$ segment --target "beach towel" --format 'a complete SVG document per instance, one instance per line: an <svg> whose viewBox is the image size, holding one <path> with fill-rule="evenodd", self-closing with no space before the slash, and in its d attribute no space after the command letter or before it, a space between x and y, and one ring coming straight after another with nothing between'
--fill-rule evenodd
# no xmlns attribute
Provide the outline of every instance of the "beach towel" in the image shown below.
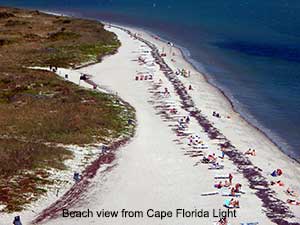
<svg viewBox="0 0 300 225"><path fill-rule="evenodd" d="M228 199L224 201L224 207L232 209L230 208L234 208L234 207L230 205L230 200Z"/></svg>
<svg viewBox="0 0 300 225"><path fill-rule="evenodd" d="M192 147L195 149L208 149L208 147L202 144L198 145Z"/></svg>
<svg viewBox="0 0 300 225"><path fill-rule="evenodd" d="M208 196L217 195L220 193L218 192L208 192L206 193L202 193L201 196Z"/></svg>
<svg viewBox="0 0 300 225"><path fill-rule="evenodd" d="M218 175L213 178L215 179L229 179L229 176L227 175Z"/></svg>
<svg viewBox="0 0 300 225"><path fill-rule="evenodd" d="M210 165L208 169L218 169L219 170L224 169L224 165Z"/></svg>
<svg viewBox="0 0 300 225"><path fill-rule="evenodd" d="M231 193L222 193L222 196L231 197L241 197L241 194L236 193L235 195L231 195Z"/></svg>

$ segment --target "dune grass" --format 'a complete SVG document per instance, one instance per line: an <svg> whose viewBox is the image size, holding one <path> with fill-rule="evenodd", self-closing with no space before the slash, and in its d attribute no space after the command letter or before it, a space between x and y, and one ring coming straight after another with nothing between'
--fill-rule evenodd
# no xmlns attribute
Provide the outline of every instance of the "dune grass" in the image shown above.
<svg viewBox="0 0 300 225"><path fill-rule="evenodd" d="M73 67L89 62L99 62L104 55L116 53L120 43L114 34L104 30L103 25L94 21L48 15L35 11L5 8L0 8L0 80L0 205L5 205L4 211L9 212L20 211L29 203L37 199L46 192L45 185L51 185L54 181L50 179L48 169L65 170L64 160L72 158L72 153L57 144L70 144L85 145L100 142L107 144L112 140L126 134L132 133L134 128L128 125L128 119L134 119L134 111L128 104L119 104L116 96L86 90L63 80L53 73L28 69L32 66L44 66Z"/></svg>

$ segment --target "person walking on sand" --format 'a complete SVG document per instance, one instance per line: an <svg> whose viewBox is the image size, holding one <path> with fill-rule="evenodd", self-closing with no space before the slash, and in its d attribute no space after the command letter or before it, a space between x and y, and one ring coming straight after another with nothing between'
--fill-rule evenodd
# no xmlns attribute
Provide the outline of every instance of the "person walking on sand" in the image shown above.
<svg viewBox="0 0 300 225"><path fill-rule="evenodd" d="M78 172L74 172L73 178L76 183L80 181L80 174Z"/></svg>
<svg viewBox="0 0 300 225"><path fill-rule="evenodd" d="M229 181L230 185L232 185L232 181L233 177L231 173L229 173Z"/></svg>
<svg viewBox="0 0 300 225"><path fill-rule="evenodd" d="M20 217L21 216L15 216L14 219L13 224L16 225L22 225L22 223Z"/></svg>
<svg viewBox="0 0 300 225"><path fill-rule="evenodd" d="M224 159L225 157L225 148L223 146L221 149L221 157L219 158Z"/></svg>

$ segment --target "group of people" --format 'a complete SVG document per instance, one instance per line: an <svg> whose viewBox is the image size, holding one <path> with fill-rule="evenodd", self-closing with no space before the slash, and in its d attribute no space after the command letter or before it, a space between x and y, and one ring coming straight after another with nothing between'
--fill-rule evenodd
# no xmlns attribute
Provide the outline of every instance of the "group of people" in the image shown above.
<svg viewBox="0 0 300 225"><path fill-rule="evenodd" d="M221 118L220 114L214 111L213 110L213 114L212 114L214 117Z"/></svg>
<svg viewBox="0 0 300 225"><path fill-rule="evenodd" d="M188 126L188 125L190 121L190 117L188 116L184 116L184 117L179 119L178 122L178 129L180 130L184 130L189 127Z"/></svg>
<svg viewBox="0 0 300 225"><path fill-rule="evenodd" d="M185 77L189 77L191 73L190 72L189 70L182 69L178 69L175 73L176 75L180 75Z"/></svg>
<svg viewBox="0 0 300 225"><path fill-rule="evenodd" d="M57 72L58 68L59 67L55 66L50 65L49 67L50 71L54 72L55 74Z"/></svg>
<svg viewBox="0 0 300 225"><path fill-rule="evenodd" d="M249 148L245 153L247 155L256 156L256 150L254 149Z"/></svg>
<svg viewBox="0 0 300 225"><path fill-rule="evenodd" d="M191 146L198 145L200 143L201 145L202 142L199 136L195 134L196 135L190 135L188 138L188 145Z"/></svg>
<svg viewBox="0 0 300 225"><path fill-rule="evenodd" d="M295 199L299 197L297 193L289 187L288 187L286 191L285 192L289 197L286 202L291 205L295 205L299 206L300 205L300 201ZM277 178L283 175L283 170L279 168L277 169L276 169L270 174L273 178ZM274 186L278 186L281 187L285 186L284 182L282 180L278 180L276 181L272 181L271 180L270 185Z"/></svg>

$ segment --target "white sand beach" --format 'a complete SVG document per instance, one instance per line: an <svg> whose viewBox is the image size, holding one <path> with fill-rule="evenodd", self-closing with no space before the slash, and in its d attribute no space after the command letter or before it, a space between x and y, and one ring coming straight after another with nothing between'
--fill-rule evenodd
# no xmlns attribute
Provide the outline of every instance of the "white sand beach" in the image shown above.
<svg viewBox="0 0 300 225"><path fill-rule="evenodd" d="M89 210L95 211L103 209L108 210L142 210L145 214L148 209L163 210L174 212L178 209L195 210L227 210L223 205L225 200L233 197L221 195L230 193L230 189L226 188L218 189L213 186L221 180L213 179L218 176L224 176L233 175L232 185L240 183L244 193L235 199L239 200L240 208L236 209L237 217L228 219L231 225L257 222L264 225L280 223L280 219L297 224L300 220L300 206L288 205L286 199L293 199L300 201L300 197L292 197L285 193L288 187L300 194L300 165L285 155L262 133L245 121L238 113L234 112L230 103L219 90L208 83L202 74L195 70L183 57L179 49L172 47L158 38L141 30L128 28L131 32L152 43L160 50L164 49L166 56L164 60L174 72L181 68L191 72L189 77L172 74L187 88L190 84L193 90L187 90L187 94L193 99L194 108L209 121L212 126L229 141L240 154L245 152L250 148L256 150L256 156L243 156L252 163L248 167L259 172L259 176L252 176L265 182L282 181L284 186L274 185L262 190L255 189L254 179L245 176L247 169L236 164L237 160L230 160L231 153L226 154L224 159L220 159L221 154L220 145L224 142L224 138L211 138L197 120L183 107L183 102L172 82L168 79L154 59L149 46L119 28L107 26L107 29L116 33L122 44L117 54L107 57L100 63L77 70L57 70L60 75L68 74L70 81L78 83L81 72L92 75L92 80L102 88L117 94L136 109L137 123L136 134L129 143L119 149L111 170L104 172L99 171L92 181L88 189L69 210ZM142 218L96 218L63 218L61 214L56 218L43 221L39 224L60 225L93 224L110 225L133 224L154 225L213 224L219 220L213 217L203 218L185 218L173 216L169 218L148 218L146 214ZM219 164L224 166L223 170L208 169L211 165L201 163L202 157L215 153ZM179 135L178 126L178 120L185 116L190 116L190 122L182 131L183 136ZM278 213L276 207L270 210L270 198L274 199L274 205L289 207L283 210L281 215L269 216L274 212ZM25 224L30 224L35 214L19 213ZM197 136L203 145L199 144L192 146L188 145L190 135ZM271 172L279 168L284 172L280 177L271 177ZM40 212L50 205L46 203L38 207ZM9 217L5 215L5 221L0 224L11 224ZM176 108L177 114L170 113L170 108ZM214 111L220 114L220 118L211 115ZM218 192L214 195L202 196L202 194ZM145 76L143 80L136 80L136 75L140 79L141 75ZM263 190L269 193L264 197ZM164 94L166 88L170 94ZM82 81L81 85L89 86Z"/></svg>

